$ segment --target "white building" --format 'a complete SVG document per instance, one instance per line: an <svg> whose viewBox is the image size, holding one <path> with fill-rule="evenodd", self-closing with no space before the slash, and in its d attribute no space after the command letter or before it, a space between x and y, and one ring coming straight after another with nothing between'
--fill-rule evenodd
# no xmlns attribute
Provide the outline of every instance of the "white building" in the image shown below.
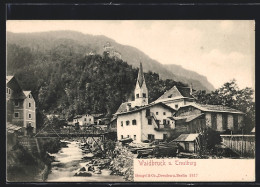
<svg viewBox="0 0 260 187"><path fill-rule="evenodd" d="M76 116L73 118L73 122L74 124L78 123L80 126L87 125L93 125L94 123L94 116L93 116L89 114L83 114L85 115L80 115Z"/></svg>
<svg viewBox="0 0 260 187"><path fill-rule="evenodd" d="M115 115L117 115L117 136L118 140L126 138L132 138L136 142L141 142L145 140L161 139L161 140L166 138L169 132L169 129L174 128L174 121L171 119L176 110L160 102L155 103L151 104L148 104L148 91L146 85L142 67L142 63L140 65L135 91L135 100L130 102L126 102L121 104Z"/></svg>
<svg viewBox="0 0 260 187"><path fill-rule="evenodd" d="M161 102L177 110L178 109L183 106L186 105L190 104L195 102L195 99L192 94L194 90L193 91L192 87L178 87L174 86L169 90L168 90L160 97L155 101L152 103L156 103Z"/></svg>
<svg viewBox="0 0 260 187"><path fill-rule="evenodd" d="M147 140L159 139L162 140L166 138L169 134L169 130L175 128L174 122L171 118L175 112L175 110L168 106L162 103L157 103L139 107L131 108L129 109L125 108L125 110L118 111L117 116L117 136L118 140L126 138L131 138L138 143ZM120 108L123 109L123 107Z"/></svg>

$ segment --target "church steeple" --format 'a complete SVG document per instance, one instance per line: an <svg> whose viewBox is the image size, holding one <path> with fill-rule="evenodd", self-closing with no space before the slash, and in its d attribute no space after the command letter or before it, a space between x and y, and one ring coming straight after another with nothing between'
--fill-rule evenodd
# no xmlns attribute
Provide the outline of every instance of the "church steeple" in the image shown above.
<svg viewBox="0 0 260 187"><path fill-rule="evenodd" d="M148 91L146 85L144 76L143 72L142 63L140 63L140 66L137 79L135 91L135 106L143 106L148 104Z"/></svg>
<svg viewBox="0 0 260 187"><path fill-rule="evenodd" d="M143 72L142 63L140 63L140 66L138 74L137 82L138 82L140 87L142 87L142 85L144 81L144 77Z"/></svg>

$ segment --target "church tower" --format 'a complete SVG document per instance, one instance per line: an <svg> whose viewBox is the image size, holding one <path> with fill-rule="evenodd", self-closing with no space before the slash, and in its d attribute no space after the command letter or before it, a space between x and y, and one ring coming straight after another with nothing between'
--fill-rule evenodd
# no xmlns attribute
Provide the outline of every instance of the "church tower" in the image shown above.
<svg viewBox="0 0 260 187"><path fill-rule="evenodd" d="M146 85L144 76L143 72L142 63L140 63L140 67L139 69L138 76L136 84L135 93L135 106L143 106L148 104L148 91Z"/></svg>

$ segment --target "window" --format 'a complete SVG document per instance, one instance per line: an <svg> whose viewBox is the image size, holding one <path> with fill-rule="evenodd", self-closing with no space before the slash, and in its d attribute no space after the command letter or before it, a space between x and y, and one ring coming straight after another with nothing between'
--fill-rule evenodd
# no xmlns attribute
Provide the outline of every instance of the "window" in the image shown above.
<svg viewBox="0 0 260 187"><path fill-rule="evenodd" d="M148 120L148 125L152 125L152 121L150 117Z"/></svg>
<svg viewBox="0 0 260 187"><path fill-rule="evenodd" d="M212 122L211 128L214 130L218 129L217 128L217 117L216 113L212 113L211 116L211 124Z"/></svg>
<svg viewBox="0 0 260 187"><path fill-rule="evenodd" d="M18 107L19 105L19 101L17 100L15 100L15 106Z"/></svg>
<svg viewBox="0 0 260 187"><path fill-rule="evenodd" d="M29 119L31 119L31 114L28 114Z"/></svg>
<svg viewBox="0 0 260 187"><path fill-rule="evenodd" d="M163 125L166 125L166 119L163 119Z"/></svg>
<svg viewBox="0 0 260 187"><path fill-rule="evenodd" d="M136 140L136 135L134 135L134 140Z"/></svg>
<svg viewBox="0 0 260 187"><path fill-rule="evenodd" d="M188 151L189 151L189 143L185 142L185 150Z"/></svg>
<svg viewBox="0 0 260 187"><path fill-rule="evenodd" d="M222 126L223 130L227 130L228 126L227 123L228 125L228 115L226 114L222 114Z"/></svg>
<svg viewBox="0 0 260 187"><path fill-rule="evenodd" d="M166 112L163 112L163 115L166 115Z"/></svg>
<svg viewBox="0 0 260 187"><path fill-rule="evenodd" d="M14 116L15 114L15 118L18 118L19 116L19 112L15 112Z"/></svg>
<svg viewBox="0 0 260 187"><path fill-rule="evenodd" d="M88 119L84 118L84 122L85 121Z"/></svg>
<svg viewBox="0 0 260 187"><path fill-rule="evenodd" d="M31 103L28 103L29 108L31 108Z"/></svg>
<svg viewBox="0 0 260 187"><path fill-rule="evenodd" d="M89 120L91 123L91 118Z"/></svg>
<svg viewBox="0 0 260 187"><path fill-rule="evenodd" d="M132 125L136 125L136 120L132 120Z"/></svg>
<svg viewBox="0 0 260 187"><path fill-rule="evenodd" d="M238 115L235 115L234 113L233 117L233 121L234 131L237 131L238 129Z"/></svg>
<svg viewBox="0 0 260 187"><path fill-rule="evenodd" d="M156 112L156 116L157 115L160 113Z"/></svg>
<svg viewBox="0 0 260 187"><path fill-rule="evenodd" d="M121 135L121 139L123 139L123 135Z"/></svg>
<svg viewBox="0 0 260 187"><path fill-rule="evenodd" d="M139 94L136 94L136 98L139 98Z"/></svg>
<svg viewBox="0 0 260 187"><path fill-rule="evenodd" d="M143 93L143 97L146 98L146 93Z"/></svg>
<svg viewBox="0 0 260 187"><path fill-rule="evenodd" d="M127 135L127 138L130 138L130 135Z"/></svg>
<svg viewBox="0 0 260 187"><path fill-rule="evenodd" d="M121 126L123 126L123 121L121 121Z"/></svg>
<svg viewBox="0 0 260 187"><path fill-rule="evenodd" d="M31 94L29 94L28 97L31 98Z"/></svg>
<svg viewBox="0 0 260 187"><path fill-rule="evenodd" d="M150 116L150 109L146 109L146 117L149 116Z"/></svg>
<svg viewBox="0 0 260 187"><path fill-rule="evenodd" d="M8 89L8 93L11 94L11 89Z"/></svg>
<svg viewBox="0 0 260 187"><path fill-rule="evenodd" d="M154 135L152 134L148 134L148 140L154 140Z"/></svg>
<svg viewBox="0 0 260 187"><path fill-rule="evenodd" d="M178 104L176 104L175 106L176 110L178 108Z"/></svg>
<svg viewBox="0 0 260 187"><path fill-rule="evenodd" d="M130 123L131 122L127 120L126 123L126 125L129 125Z"/></svg>

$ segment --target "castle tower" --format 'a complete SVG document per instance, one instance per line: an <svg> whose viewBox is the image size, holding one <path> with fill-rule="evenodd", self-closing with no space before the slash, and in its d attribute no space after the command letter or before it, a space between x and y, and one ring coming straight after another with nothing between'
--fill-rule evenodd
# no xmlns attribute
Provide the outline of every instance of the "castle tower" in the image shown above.
<svg viewBox="0 0 260 187"><path fill-rule="evenodd" d="M143 106L148 104L148 91L146 85L144 76L143 72L142 63L140 63L140 67L139 69L138 76L136 84L135 93L135 106Z"/></svg>

